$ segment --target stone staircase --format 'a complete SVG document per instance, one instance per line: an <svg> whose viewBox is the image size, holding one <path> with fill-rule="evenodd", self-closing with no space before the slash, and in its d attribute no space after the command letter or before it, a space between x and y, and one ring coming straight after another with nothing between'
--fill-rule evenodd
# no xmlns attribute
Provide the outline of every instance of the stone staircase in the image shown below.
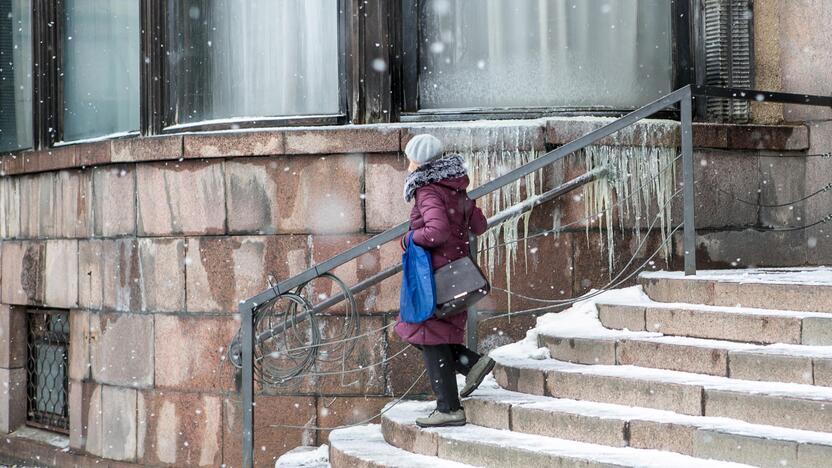
<svg viewBox="0 0 832 468"><path fill-rule="evenodd" d="M713 467L746 466L775 467L832 467L832 268L723 271L702 272L691 279L676 273L642 273L639 287L603 293L564 312L543 316L525 340L491 352L497 363L493 377L463 403L470 423L462 428L419 429L413 419L433 410L433 402L402 402L383 414L382 424L334 431L330 437L330 463L332 467L412 467L435 466L543 467Z"/></svg>

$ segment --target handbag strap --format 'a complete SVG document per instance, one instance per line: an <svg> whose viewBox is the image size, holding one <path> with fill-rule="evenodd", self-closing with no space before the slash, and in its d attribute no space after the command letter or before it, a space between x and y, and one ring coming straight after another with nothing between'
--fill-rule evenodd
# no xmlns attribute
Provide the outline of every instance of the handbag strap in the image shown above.
<svg viewBox="0 0 832 468"><path fill-rule="evenodd" d="M465 225L465 229L464 234L468 234L470 237L470 220L471 212L470 205L474 204L467 203L471 201L466 192L465 197L463 201L464 205Z"/></svg>

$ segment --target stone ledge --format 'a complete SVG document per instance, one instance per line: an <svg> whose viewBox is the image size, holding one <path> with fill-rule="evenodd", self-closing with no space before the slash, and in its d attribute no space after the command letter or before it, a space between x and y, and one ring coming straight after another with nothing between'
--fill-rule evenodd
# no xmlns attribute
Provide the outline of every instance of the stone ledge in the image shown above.
<svg viewBox="0 0 832 468"><path fill-rule="evenodd" d="M36 460L39 466L60 467L72 466L78 468L99 468L104 467L117 468L138 467L143 465L100 458L57 447L48 443L11 434L3 437L3 442L0 446L0 455L15 460L25 462Z"/></svg>
<svg viewBox="0 0 832 468"><path fill-rule="evenodd" d="M694 123L694 147L698 149L703 148L741 150L803 151L810 149L809 128L805 125L743 125L712 123ZM647 119L600 141L601 145L643 146L670 146L675 147L680 145L680 137L677 129L679 124L675 121ZM600 128L614 121L613 118L558 118L546 119L546 143L550 145L562 145Z"/></svg>
<svg viewBox="0 0 832 468"><path fill-rule="evenodd" d="M362 125L347 125L324 127L279 128L253 131L234 131L127 138L70 145L39 151L24 151L0 156L0 175L15 175L115 163L175 160L182 158L235 157L251 156L361 153L399 153L412 136L421 133L430 133L450 139L450 150L466 149L505 148L543 151L546 146L561 145L613 121L612 118L588 117L552 117L539 119L520 120ZM739 150L802 151L809 149L810 135L807 125L742 125L707 123L695 123L694 147ZM672 121L646 120L622 132L616 137L602 140L601 144L626 145L678 146L678 123Z"/></svg>

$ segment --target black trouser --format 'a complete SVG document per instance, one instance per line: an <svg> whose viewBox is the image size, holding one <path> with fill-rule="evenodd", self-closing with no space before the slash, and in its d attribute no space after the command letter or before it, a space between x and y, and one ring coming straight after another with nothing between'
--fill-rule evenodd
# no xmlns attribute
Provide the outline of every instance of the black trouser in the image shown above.
<svg viewBox="0 0 832 468"><path fill-rule="evenodd" d="M423 345L417 346L422 352L425 360L425 364L432 388L437 400L437 410L444 413L456 411L461 407L456 380L456 372L466 375L482 356L460 344L441 344L439 345Z"/></svg>

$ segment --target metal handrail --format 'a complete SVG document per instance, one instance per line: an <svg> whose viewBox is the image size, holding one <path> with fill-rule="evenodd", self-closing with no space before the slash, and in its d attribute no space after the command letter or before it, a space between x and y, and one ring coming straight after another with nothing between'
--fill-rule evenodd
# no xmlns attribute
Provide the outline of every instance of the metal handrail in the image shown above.
<svg viewBox="0 0 832 468"><path fill-rule="evenodd" d="M608 171L606 167L599 167L579 176L548 191L517 204L488 218L487 225L489 229L501 224L507 220L531 210L535 207L552 200L583 186L605 175ZM268 340L294 326L307 320L310 315L322 312L338 304L347 298L347 294L342 292L321 302L308 311L297 315L291 320L278 325L257 335L254 340L255 344ZM395 265L381 271L349 288L353 296L362 292L395 275L402 271L402 266L400 262ZM229 351L229 356L234 366L239 365L239 349L234 349L239 343L233 343Z"/></svg>
<svg viewBox="0 0 832 468"><path fill-rule="evenodd" d="M690 86L686 86L643 107L605 126L549 152L534 160L469 192L469 197L475 200L520 179L617 132L644 118L648 117L677 103L685 97L691 95ZM241 304L239 309L254 308L320 276L382 245L397 239L408 231L409 223L404 222L321 263L260 293Z"/></svg>
<svg viewBox="0 0 832 468"><path fill-rule="evenodd" d="M790 103L814 106L832 107L832 97L787 93L776 93L743 89L687 85L632 112L584 136L563 145L524 165L469 192L471 199L478 199L566 157L595 143L643 119L677 104L680 104L680 119L683 184L683 238L685 275L696 274L695 249L695 224L692 101L694 96L708 96L732 99ZM409 223L405 222L268 289L241 303L239 308L241 316L242 375L241 396L243 404L242 411L243 467L251 467L253 462L253 348L254 344L253 327L253 312L260 306L382 245L395 240L408 231ZM366 289L377 283L398 273L400 267L396 266L383 271L349 289L353 292ZM339 302L344 298L335 296L313 308L316 312ZM496 216L503 216L507 219L515 215L520 208L512 207ZM528 207L544 202L538 198L522 202ZM502 222L493 217L489 222Z"/></svg>
<svg viewBox="0 0 832 468"><path fill-rule="evenodd" d="M469 192L470 198L476 200L593 144L645 118L679 103L682 109L681 132L685 194L684 214L685 246L694 246L693 217L693 174L691 85L688 85L654 101L584 136L563 145L524 165ZM243 405L242 411L243 467L250 467L253 461L253 357L254 338L253 333L253 314L258 307L354 259L400 237L408 231L409 223L405 222L384 232L258 294L240 304L241 324L242 368L241 397ZM687 274L695 274L695 261L691 249L687 248L685 256L685 269ZM381 272L380 277L393 270Z"/></svg>

